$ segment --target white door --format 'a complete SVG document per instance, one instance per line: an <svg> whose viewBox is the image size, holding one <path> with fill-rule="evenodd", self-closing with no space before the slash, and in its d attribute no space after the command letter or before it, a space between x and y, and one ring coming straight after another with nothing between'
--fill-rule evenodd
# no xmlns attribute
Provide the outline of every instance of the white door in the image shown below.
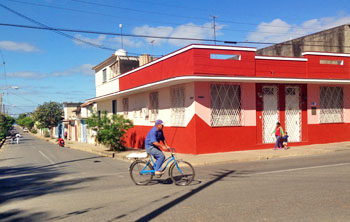
<svg viewBox="0 0 350 222"><path fill-rule="evenodd" d="M278 97L278 87L276 86L264 86L262 90L263 90L263 109L262 113L263 137L263 143L275 143L275 136L271 133L275 130L276 124L279 120L279 116Z"/></svg>
<svg viewBox="0 0 350 222"><path fill-rule="evenodd" d="M300 87L298 86L286 86L285 91L285 97L286 102L285 107L285 132L287 132L289 137L288 138L288 142L300 142L301 140L301 118L300 97Z"/></svg>

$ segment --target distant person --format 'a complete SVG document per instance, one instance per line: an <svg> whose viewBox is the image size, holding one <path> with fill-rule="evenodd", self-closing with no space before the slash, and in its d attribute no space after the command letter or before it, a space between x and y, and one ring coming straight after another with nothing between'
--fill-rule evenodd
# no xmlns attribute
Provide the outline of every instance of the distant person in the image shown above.
<svg viewBox="0 0 350 222"><path fill-rule="evenodd" d="M14 133L11 133L10 138L10 143L13 144L15 143L15 138L16 138Z"/></svg>
<svg viewBox="0 0 350 222"><path fill-rule="evenodd" d="M281 138L284 137L283 127L282 129L280 122L278 122L277 121L276 126L275 130L271 133L274 133L276 138L276 141L274 149L275 151L277 148L277 147L281 149L283 148L282 141L281 143Z"/></svg>
<svg viewBox="0 0 350 222"><path fill-rule="evenodd" d="M162 173L160 170L165 158L164 154L161 150L161 148L164 149L169 148L165 141L165 136L164 138L163 130L164 124L162 120L156 120L155 123L154 127L149 131L145 140L145 146L146 152L152 155L156 160L154 168L155 172L155 175L161 175Z"/></svg>
<svg viewBox="0 0 350 222"><path fill-rule="evenodd" d="M15 137L16 137L16 143L19 144L19 140L21 136L18 132Z"/></svg>
<svg viewBox="0 0 350 222"><path fill-rule="evenodd" d="M67 139L67 131L65 131L64 134L64 138Z"/></svg>

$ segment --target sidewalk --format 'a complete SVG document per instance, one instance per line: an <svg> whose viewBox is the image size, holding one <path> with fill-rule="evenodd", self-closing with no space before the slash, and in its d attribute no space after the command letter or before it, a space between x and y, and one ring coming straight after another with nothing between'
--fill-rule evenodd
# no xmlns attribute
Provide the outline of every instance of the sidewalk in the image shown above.
<svg viewBox="0 0 350 222"><path fill-rule="evenodd" d="M303 156L321 154L340 151L350 151L350 142L339 142L341 143L320 144L292 147L286 150L282 149L278 150L269 149L257 150L240 151L220 153L195 155L191 154L176 154L177 158L185 160L189 162L194 166L199 166L233 162L243 162L272 159L296 156ZM134 160L129 160L126 156L135 152L144 152L144 150L129 150L120 152L110 151L104 146L89 144L66 140L65 147L93 153L99 155L131 162ZM35 134L31 134L41 139L46 140L49 142L57 144L56 139L45 138ZM165 152L164 152L167 157L171 154Z"/></svg>

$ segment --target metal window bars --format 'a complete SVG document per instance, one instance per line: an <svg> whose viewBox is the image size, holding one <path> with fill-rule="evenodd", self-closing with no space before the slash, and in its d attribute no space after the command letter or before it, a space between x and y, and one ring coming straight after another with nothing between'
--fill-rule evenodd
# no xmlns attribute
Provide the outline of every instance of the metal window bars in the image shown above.
<svg viewBox="0 0 350 222"><path fill-rule="evenodd" d="M127 117L128 116L129 104L128 98L123 98L122 102L123 106L123 109L124 117Z"/></svg>
<svg viewBox="0 0 350 222"><path fill-rule="evenodd" d="M274 143L276 139L271 134L274 130L276 126L276 124L279 120L279 108L278 103L279 99L278 92L278 87L276 86L265 86L262 88L263 94L263 109L262 113L263 139L263 143Z"/></svg>
<svg viewBox="0 0 350 222"><path fill-rule="evenodd" d="M324 86L320 86L320 122L323 123L336 123L343 122L344 120L344 116L343 111L344 107L343 102L343 87Z"/></svg>
<svg viewBox="0 0 350 222"><path fill-rule="evenodd" d="M171 122L172 126L184 126L185 122L185 87L180 85L181 86L176 86L172 87L170 92L171 100Z"/></svg>
<svg viewBox="0 0 350 222"><path fill-rule="evenodd" d="M242 125L241 89L239 85L225 84L212 84L210 89L211 99L211 126L238 126Z"/></svg>
<svg viewBox="0 0 350 222"><path fill-rule="evenodd" d="M158 92L151 92L149 95L150 104L149 115L150 121L156 121L158 117Z"/></svg>
<svg viewBox="0 0 350 222"><path fill-rule="evenodd" d="M301 98L300 87L298 86L286 86L285 91L285 130L288 134L288 141L291 142L300 142L302 133L301 134L302 129L301 124L302 120L301 109Z"/></svg>

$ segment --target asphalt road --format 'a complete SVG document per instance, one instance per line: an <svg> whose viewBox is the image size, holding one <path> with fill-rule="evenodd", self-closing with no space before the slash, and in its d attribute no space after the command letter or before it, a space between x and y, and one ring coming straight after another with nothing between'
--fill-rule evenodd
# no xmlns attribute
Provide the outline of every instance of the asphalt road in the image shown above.
<svg viewBox="0 0 350 222"><path fill-rule="evenodd" d="M164 174L164 179L159 179L147 186L135 186L130 179L128 169L129 163L67 148L62 148L26 134L20 144L8 145L0 151L0 221L166 221L318 221L350 221L350 151L341 151L321 156L290 158L243 163L237 163L195 168L197 175L192 185L184 187L175 186Z"/></svg>

